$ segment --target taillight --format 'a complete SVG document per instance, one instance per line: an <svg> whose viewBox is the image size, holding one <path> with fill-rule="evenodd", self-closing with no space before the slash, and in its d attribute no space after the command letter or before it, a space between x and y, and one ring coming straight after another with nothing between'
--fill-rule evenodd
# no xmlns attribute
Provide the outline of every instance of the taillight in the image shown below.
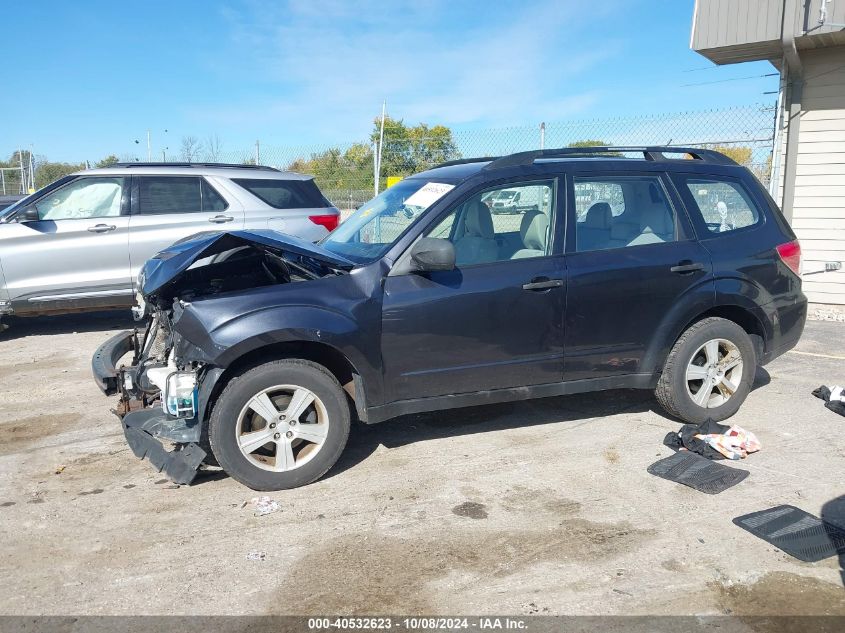
<svg viewBox="0 0 845 633"><path fill-rule="evenodd" d="M339 221L339 214L323 214L321 215L315 215L309 216L309 220L315 224L325 227L330 232L337 228Z"/></svg>
<svg viewBox="0 0 845 633"><path fill-rule="evenodd" d="M782 244L777 246L776 249L781 259L795 274L800 276L800 270L801 250L799 240L794 240L794 241Z"/></svg>

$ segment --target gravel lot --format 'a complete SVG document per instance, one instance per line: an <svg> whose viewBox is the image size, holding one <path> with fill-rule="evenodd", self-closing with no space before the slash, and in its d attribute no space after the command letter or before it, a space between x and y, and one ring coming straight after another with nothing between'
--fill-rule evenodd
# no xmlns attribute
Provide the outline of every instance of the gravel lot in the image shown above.
<svg viewBox="0 0 845 633"><path fill-rule="evenodd" d="M580 395L414 416L354 430L346 454L326 478L307 487L270 495L282 506L279 512L256 518L247 502L255 494L219 473L208 473L194 486L175 488L129 451L111 406L90 377L91 352L113 331L132 326L123 312L12 321L0 338L0 531L2 535L0 614L316 614L337 613L514 614L845 614L843 572L836 558L813 564L801 563L731 524L732 517L786 503L816 514L845 505L845 419L827 410L809 392L820 384L845 383L845 329L841 324L810 322L800 347L759 372L758 386L733 421L757 433L764 449L741 463L752 474L735 488L712 497L647 474L647 465L672 452L662 445L663 436L680 425L664 416L649 393L625 391ZM251 552L265 552L265 560L247 560Z"/></svg>

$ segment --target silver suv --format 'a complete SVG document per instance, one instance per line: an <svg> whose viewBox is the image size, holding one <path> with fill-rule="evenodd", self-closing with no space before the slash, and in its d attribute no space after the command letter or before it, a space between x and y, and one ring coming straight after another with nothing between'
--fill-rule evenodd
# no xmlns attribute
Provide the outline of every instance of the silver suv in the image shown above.
<svg viewBox="0 0 845 633"><path fill-rule="evenodd" d="M133 302L137 274L146 260L173 243L193 234L211 230L270 229L316 242L337 226L340 212L324 197L310 176L258 166L185 163L128 163L106 168L81 171L61 179L0 212L0 315L26 316L128 306Z"/></svg>

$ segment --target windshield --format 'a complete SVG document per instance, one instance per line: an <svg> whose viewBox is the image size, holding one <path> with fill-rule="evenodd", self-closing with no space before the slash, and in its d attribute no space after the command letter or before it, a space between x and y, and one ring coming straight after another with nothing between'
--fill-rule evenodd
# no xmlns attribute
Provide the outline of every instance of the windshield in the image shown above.
<svg viewBox="0 0 845 633"><path fill-rule="evenodd" d="M324 239L321 244L324 248L358 263L370 262L382 256L405 230L419 218L421 214L455 186L451 184L430 182L423 179L406 179L389 188L364 205Z"/></svg>

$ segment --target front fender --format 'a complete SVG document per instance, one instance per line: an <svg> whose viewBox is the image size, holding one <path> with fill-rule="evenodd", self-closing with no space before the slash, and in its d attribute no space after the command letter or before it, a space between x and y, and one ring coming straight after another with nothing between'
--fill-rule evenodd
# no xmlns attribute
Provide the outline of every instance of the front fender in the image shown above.
<svg viewBox="0 0 845 633"><path fill-rule="evenodd" d="M348 316L320 307L287 305L282 308L271 308L250 313L233 319L210 333L210 337L218 353L211 358L212 364L225 368L238 358L261 347L281 343L308 341L329 345L344 354L356 368L364 360L353 345L359 334L359 326Z"/></svg>
<svg viewBox="0 0 845 633"><path fill-rule="evenodd" d="M344 356L368 388L366 398L378 398L378 384L380 386L378 329L362 327L353 317L327 307L289 304L282 306L271 306L236 315L219 323L212 329L207 329L196 313L187 308L173 328L198 350L197 359L224 370L244 355L264 347L287 343L318 343L332 348Z"/></svg>

